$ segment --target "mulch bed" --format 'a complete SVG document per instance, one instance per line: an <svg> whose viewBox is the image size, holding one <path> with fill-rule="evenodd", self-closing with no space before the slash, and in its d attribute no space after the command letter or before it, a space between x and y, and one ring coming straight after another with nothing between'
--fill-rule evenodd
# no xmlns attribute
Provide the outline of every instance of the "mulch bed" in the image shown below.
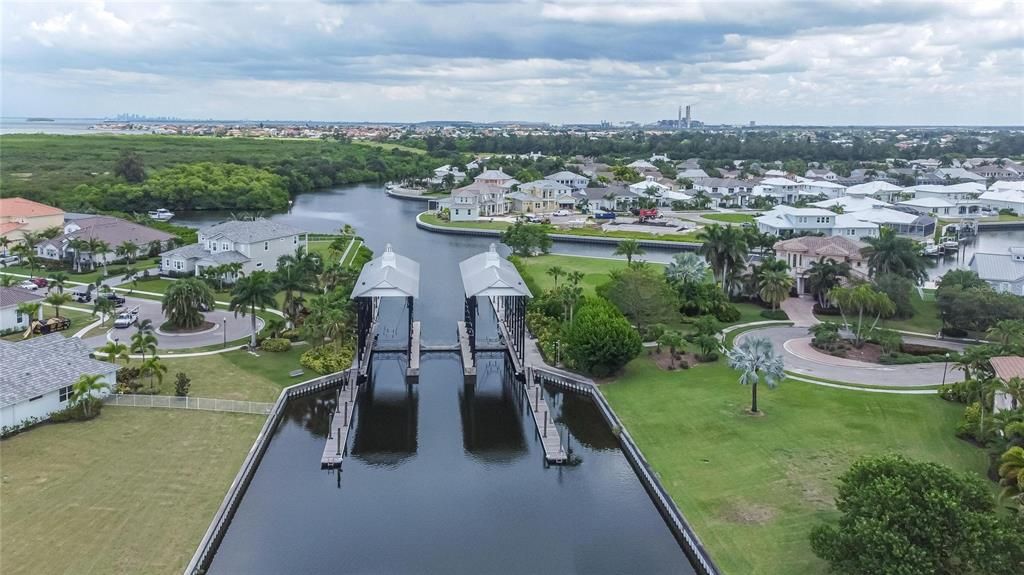
<svg viewBox="0 0 1024 575"><path fill-rule="evenodd" d="M650 348L649 354L659 368L667 371L672 370L673 361L667 348L663 348L659 354L655 348ZM685 361L691 367L699 363L694 353L683 353L678 355L675 360L675 370L681 369L680 364Z"/></svg>

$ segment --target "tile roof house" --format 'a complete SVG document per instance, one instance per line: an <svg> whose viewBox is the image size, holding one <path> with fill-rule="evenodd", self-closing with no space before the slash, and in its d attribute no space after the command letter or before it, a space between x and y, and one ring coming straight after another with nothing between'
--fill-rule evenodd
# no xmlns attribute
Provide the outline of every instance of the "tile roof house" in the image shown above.
<svg viewBox="0 0 1024 575"><path fill-rule="evenodd" d="M838 263L845 262L851 265L851 279L867 279L868 275L867 259L862 254L862 250L868 244L841 236L803 236L776 242L773 247L777 258L786 260L789 265L798 293L810 293L807 279L812 263L833 260Z"/></svg>
<svg viewBox="0 0 1024 575"><path fill-rule="evenodd" d="M630 207L638 200L638 196L624 185L615 184L604 187L592 187L573 192L578 201L586 200L588 207L592 210L620 211Z"/></svg>
<svg viewBox="0 0 1024 575"><path fill-rule="evenodd" d="M125 242L131 242L139 247L134 257L140 257L150 252L149 246L155 242L160 242L159 250L165 247L176 237L171 234L119 218L107 216L91 216L87 217L73 217L64 223L64 233L39 244L36 249L38 256L48 259L55 260L75 257L75 249L69 245L72 240L88 240L93 239L106 242L112 250L104 254L93 254L85 250L78 254L79 263L85 264L93 261L97 263L114 261L127 257L117 253L117 248Z"/></svg>
<svg viewBox="0 0 1024 575"><path fill-rule="evenodd" d="M161 274L176 276L201 274L203 269L233 263L243 264L241 273L245 275L257 270L276 271L278 257L292 255L301 246L308 248L308 234L284 224L265 219L228 221L200 229L198 235L199 242L161 253Z"/></svg>
<svg viewBox="0 0 1024 575"><path fill-rule="evenodd" d="M52 413L67 407L72 396L71 386L83 375L101 375L103 380L112 390L116 385L116 365L90 358L91 349L81 340L55 333L13 343L0 339L0 365L5 366L0 372L0 426L13 427L28 421L45 419Z"/></svg>
<svg viewBox="0 0 1024 575"><path fill-rule="evenodd" d="M527 213L539 213L552 212L562 208L569 209L575 206L576 201L573 197L573 188L553 180L544 179L518 185L518 191L506 193L506 197L511 203L510 209L514 212Z"/></svg>
<svg viewBox="0 0 1024 575"><path fill-rule="evenodd" d="M0 198L0 237L6 237L13 242L22 242L24 232L39 232L49 228L62 226L64 222L64 210L18 197Z"/></svg>
<svg viewBox="0 0 1024 575"><path fill-rule="evenodd" d="M981 279L985 281L998 292L1007 292L1024 297L1024 246L1009 247L1004 253L986 253L978 252L973 255L969 263L970 269L976 272Z"/></svg>
<svg viewBox="0 0 1024 575"><path fill-rule="evenodd" d="M447 204L449 208L449 216L451 221L471 221L483 217L493 217L507 214L511 208L511 203L505 195L519 182L499 169L483 172L474 178L474 182L468 185L454 190Z"/></svg>
<svg viewBox="0 0 1024 575"><path fill-rule="evenodd" d="M1004 382L1008 381L1015 378L1020 378L1024 379L1024 357L1018 356L998 356L990 358L989 362L992 367L996 377ZM994 414L1005 410L1014 410L1020 407L1012 396L1004 391L995 391L993 410Z"/></svg>
<svg viewBox="0 0 1024 575"><path fill-rule="evenodd" d="M25 331L32 318L25 314L18 313L17 309L20 304L34 302L40 302L44 299L43 293L12 286L13 287L0 287L0 334ZM40 307L40 320L42 312Z"/></svg>

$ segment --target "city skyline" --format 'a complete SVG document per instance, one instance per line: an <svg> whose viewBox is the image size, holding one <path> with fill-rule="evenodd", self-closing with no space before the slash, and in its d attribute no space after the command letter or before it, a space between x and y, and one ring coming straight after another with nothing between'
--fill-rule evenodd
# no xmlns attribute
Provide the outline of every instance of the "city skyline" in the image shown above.
<svg viewBox="0 0 1024 575"><path fill-rule="evenodd" d="M647 122L675 118L678 106L693 105L693 119L711 124L806 125L1024 125L1024 87L1018 69L1023 55L1021 4L1011 2L955 3L876 3L854 6L825 2L799 3L642 3L628 8L607 2L457 4L452 2L336 3L279 2L248 4L66 2L51 4L3 4L3 116L110 117L128 110L141 115L204 118L369 122L416 122L447 119L476 122L529 121L556 123Z"/></svg>

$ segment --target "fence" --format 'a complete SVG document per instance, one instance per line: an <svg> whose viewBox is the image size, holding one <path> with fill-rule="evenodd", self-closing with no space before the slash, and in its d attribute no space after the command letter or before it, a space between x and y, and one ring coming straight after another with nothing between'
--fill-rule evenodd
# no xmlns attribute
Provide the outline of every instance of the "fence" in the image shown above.
<svg viewBox="0 0 1024 575"><path fill-rule="evenodd" d="M265 415L270 413L274 405L270 403L234 400L169 396L157 395L111 394L104 398L104 403L108 405L153 408L162 408L209 411L243 413Z"/></svg>

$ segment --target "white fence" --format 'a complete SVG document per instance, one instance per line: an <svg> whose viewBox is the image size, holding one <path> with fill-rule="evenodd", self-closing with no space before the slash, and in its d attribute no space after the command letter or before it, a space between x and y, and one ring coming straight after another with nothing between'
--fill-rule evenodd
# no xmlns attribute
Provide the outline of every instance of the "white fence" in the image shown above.
<svg viewBox="0 0 1024 575"><path fill-rule="evenodd" d="M104 403L108 405L136 407L180 409L243 413L265 415L270 413L274 404L270 403L234 400L153 395L117 394L110 394L104 398Z"/></svg>

